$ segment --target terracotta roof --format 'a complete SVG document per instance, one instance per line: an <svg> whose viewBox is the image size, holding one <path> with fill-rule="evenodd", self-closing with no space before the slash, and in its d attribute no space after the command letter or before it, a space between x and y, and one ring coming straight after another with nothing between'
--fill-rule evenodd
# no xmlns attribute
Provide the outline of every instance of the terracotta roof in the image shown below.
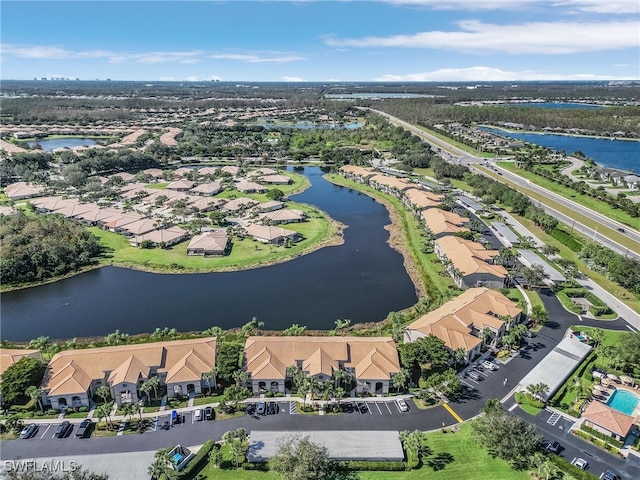
<svg viewBox="0 0 640 480"><path fill-rule="evenodd" d="M136 383L139 374L147 375L151 368L160 373L171 373L171 378L190 377L199 370L201 375L211 370L215 365L216 339L212 337L195 339L95 348L62 351L55 355L48 364L41 387L49 391L49 395L59 395L80 394L86 392L92 380L103 380L124 381ZM181 371L186 368L186 373Z"/></svg>
<svg viewBox="0 0 640 480"><path fill-rule="evenodd" d="M154 178L159 178L163 177L163 171L162 169L154 168L151 168L143 170L143 173L149 175Z"/></svg>
<svg viewBox="0 0 640 480"><path fill-rule="evenodd" d="M434 242L438 247L441 253L447 256L455 268L459 269L464 276L481 273L490 274L499 277L506 277L508 273L506 269L501 265L496 265L487 263L500 253L495 250L487 250L480 244L473 241L450 235L438 239Z"/></svg>
<svg viewBox="0 0 640 480"><path fill-rule="evenodd" d="M250 181L243 179L235 184L235 188L240 191L244 192L249 191L256 191L258 192L267 190L265 186L262 185L255 182Z"/></svg>
<svg viewBox="0 0 640 480"><path fill-rule="evenodd" d="M177 180L172 182L167 185L166 189L169 190L188 190L194 187L195 183L195 182L189 180L183 179L179 180Z"/></svg>
<svg viewBox="0 0 640 480"><path fill-rule="evenodd" d="M217 252L224 252L230 239L224 231L210 231L194 236L190 241L187 247L187 251L192 250L201 250L204 252L208 252L212 251Z"/></svg>
<svg viewBox="0 0 640 480"><path fill-rule="evenodd" d="M429 208L429 209L422 211L420 215L425 222L428 228L433 234L437 235L445 233L454 233L469 230L463 225L469 223L469 219L461 216L454 212L443 210L439 208Z"/></svg>
<svg viewBox="0 0 640 480"><path fill-rule="evenodd" d="M479 330L488 327L496 331L505 323L497 316L507 316L514 318L521 313L521 309L513 302L499 292L485 287L469 288L460 295L435 310L424 315L406 327L407 332L417 331L425 335L433 334L445 342L450 349L464 348L468 351L480 343L481 339L471 334L472 326Z"/></svg>
<svg viewBox="0 0 640 480"><path fill-rule="evenodd" d="M260 203L252 198L246 197L240 197L229 201L224 205L223 210L234 212L244 207L248 207Z"/></svg>
<svg viewBox="0 0 640 480"><path fill-rule="evenodd" d="M258 178L257 180L264 183L271 184L283 184L292 183L292 179L286 175L276 174L271 175L265 175Z"/></svg>
<svg viewBox="0 0 640 480"><path fill-rule="evenodd" d="M203 374L211 370L213 366L203 356L201 351L195 349L191 349L170 368L165 379L166 383L174 383L192 381L197 381L201 380Z"/></svg>
<svg viewBox="0 0 640 480"><path fill-rule="evenodd" d="M340 166L340 170L357 176L364 177L372 176L377 173L368 168L352 165L345 165L341 167Z"/></svg>
<svg viewBox="0 0 640 480"><path fill-rule="evenodd" d="M624 414L596 400L592 400L585 409L582 414L582 418L618 435L625 437L634 423L636 418Z"/></svg>
<svg viewBox="0 0 640 480"><path fill-rule="evenodd" d="M436 194L423 190L415 188L411 188L403 192L408 201L417 208L424 208L433 207L439 204L443 200L444 196Z"/></svg>
<svg viewBox="0 0 640 480"><path fill-rule="evenodd" d="M229 173L234 176L237 175L240 169L236 166L224 166L220 169L221 171L222 172Z"/></svg>
<svg viewBox="0 0 640 480"><path fill-rule="evenodd" d="M305 218L305 214L303 211L295 209L278 209L278 210L266 212L259 215L259 219L267 219L276 222L296 221L300 221Z"/></svg>
<svg viewBox="0 0 640 480"><path fill-rule="evenodd" d="M285 379L287 367L297 365L298 361L302 363L303 369L313 375L321 373L329 375L342 364L346 368L354 368L356 379L370 379L389 380L392 374L401 371L395 342L390 337L311 337L307 336L261 337L255 336L248 338L245 344L245 354L247 369L252 378L267 380Z"/></svg>
<svg viewBox="0 0 640 480"><path fill-rule="evenodd" d="M384 175L382 174L377 174L369 179L369 181L392 188L395 188L401 191L410 187L412 184L411 182L405 179L401 179L396 177Z"/></svg>
<svg viewBox="0 0 640 480"><path fill-rule="evenodd" d="M154 243L169 243L186 236L187 232L180 227L175 226L170 228L155 230L136 237L133 242L138 244L145 240L149 240Z"/></svg>
<svg viewBox="0 0 640 480"><path fill-rule="evenodd" d="M198 173L203 176L206 175L216 175L218 170L216 167L203 167L199 169L198 168Z"/></svg>
<svg viewBox="0 0 640 480"><path fill-rule="evenodd" d="M190 190L192 192L210 194L215 194L221 190L221 184L217 182L210 182L202 184L196 186Z"/></svg>
<svg viewBox="0 0 640 480"><path fill-rule="evenodd" d="M45 187L41 186L37 186L31 185L25 182L18 182L7 185L4 189L4 192L7 197L11 199L39 195L45 191Z"/></svg>
<svg viewBox="0 0 640 480"><path fill-rule="evenodd" d="M2 348L0 351L0 376L10 366L17 362L21 359L25 357L33 357L41 360L42 358L40 350L34 349L10 349Z"/></svg>
<svg viewBox="0 0 640 480"><path fill-rule="evenodd" d="M284 237L288 237L297 234L297 232L291 230L280 228L280 227L251 224L246 227L247 234L255 238L264 240L271 241Z"/></svg>
<svg viewBox="0 0 640 480"><path fill-rule="evenodd" d="M277 171L271 168L266 167L262 167L248 172L248 175L254 176L275 175L277 174Z"/></svg>

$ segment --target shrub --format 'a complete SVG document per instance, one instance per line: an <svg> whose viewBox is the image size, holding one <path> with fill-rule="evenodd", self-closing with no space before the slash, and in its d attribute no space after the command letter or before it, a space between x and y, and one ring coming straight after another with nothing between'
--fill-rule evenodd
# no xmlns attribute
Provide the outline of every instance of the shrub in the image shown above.
<svg viewBox="0 0 640 480"><path fill-rule="evenodd" d="M381 462L373 461L349 461L340 463L340 469L352 471L404 471L407 469L407 465L403 462L395 461L379 461Z"/></svg>
<svg viewBox="0 0 640 480"><path fill-rule="evenodd" d="M610 444L619 448L623 447L623 442L620 441L610 436L605 434L583 424L580 428L581 430Z"/></svg>
<svg viewBox="0 0 640 480"><path fill-rule="evenodd" d="M268 463L266 462L258 462L254 463L244 462L241 466L243 470L267 471L269 470Z"/></svg>
<svg viewBox="0 0 640 480"><path fill-rule="evenodd" d="M209 454L216 444L213 440L209 440L204 443L198 452L181 472L177 472L169 471L167 475L168 479L179 480L192 478L194 473L200 471L209 458Z"/></svg>
<svg viewBox="0 0 640 480"><path fill-rule="evenodd" d="M579 252L583 249L583 244L563 230L559 228L554 228L550 233L551 236L567 247L571 250L575 252Z"/></svg>
<svg viewBox="0 0 640 480"><path fill-rule="evenodd" d="M592 473L581 469L577 466L573 465L562 458L556 455L551 455L547 458L559 469L563 472L568 474L577 480L593 480L594 477Z"/></svg>

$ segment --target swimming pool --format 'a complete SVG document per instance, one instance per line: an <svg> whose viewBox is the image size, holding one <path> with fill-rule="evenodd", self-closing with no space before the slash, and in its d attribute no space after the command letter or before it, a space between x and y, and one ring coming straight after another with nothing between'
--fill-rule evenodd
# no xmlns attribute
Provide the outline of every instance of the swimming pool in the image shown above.
<svg viewBox="0 0 640 480"><path fill-rule="evenodd" d="M626 390L616 389L607 402L607 405L627 415L631 416L636 408L640 402L640 398L634 394Z"/></svg>

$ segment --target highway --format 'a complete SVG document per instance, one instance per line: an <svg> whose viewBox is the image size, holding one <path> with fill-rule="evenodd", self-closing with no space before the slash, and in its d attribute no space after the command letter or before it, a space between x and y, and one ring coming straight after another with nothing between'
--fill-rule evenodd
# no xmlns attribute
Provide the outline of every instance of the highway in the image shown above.
<svg viewBox="0 0 640 480"><path fill-rule="evenodd" d="M599 224L595 229L589 227L578 221L580 219L560 212L544 202L536 199L531 199L537 205L566 225L571 226L577 231L618 253L640 261L640 232L609 218L582 205L537 185L495 164L495 160L474 156L442 139L428 133L404 121L380 111L371 109L386 118L394 125L402 127L411 132L442 152L441 156L446 160L468 165L475 172L490 176L499 181L507 180L517 186L522 193L527 194L523 189L527 189L553 201L564 205L570 208L579 215L586 217ZM636 244L629 248L615 241L612 237L620 237L622 234ZM499 175L490 175L481 168L474 168L478 165L486 164Z"/></svg>

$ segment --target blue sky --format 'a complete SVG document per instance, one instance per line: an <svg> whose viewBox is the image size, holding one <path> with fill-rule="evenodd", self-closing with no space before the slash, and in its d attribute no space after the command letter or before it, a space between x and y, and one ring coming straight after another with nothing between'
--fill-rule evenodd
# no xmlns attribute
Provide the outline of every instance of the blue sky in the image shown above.
<svg viewBox="0 0 640 480"><path fill-rule="evenodd" d="M640 79L640 0L437 0L321 1L138 1L56 1L2 0L0 7L1 36L0 73L1 79L23 79L61 77L88 79L197 81L217 79L224 81L301 81L318 82L341 81L476 81L579 80Z"/></svg>

